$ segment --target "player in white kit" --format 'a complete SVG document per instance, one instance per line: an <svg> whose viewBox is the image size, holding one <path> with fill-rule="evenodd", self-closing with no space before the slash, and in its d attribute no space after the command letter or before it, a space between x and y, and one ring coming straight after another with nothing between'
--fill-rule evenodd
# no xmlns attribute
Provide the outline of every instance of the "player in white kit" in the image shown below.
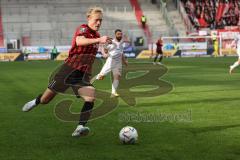
<svg viewBox="0 0 240 160"><path fill-rule="evenodd" d="M122 32L120 29L116 29L118 30L115 30L115 39L113 39L111 44L109 44L106 46L104 48L105 55L103 56L107 57L107 59L102 69L95 79L100 80L102 80L108 73L112 71L113 75L112 90L112 97L117 97L120 95L117 93L117 89L119 84L119 82L122 70L122 63L123 63L127 66L128 63L126 59L125 58L123 51L124 47L124 43L122 40Z"/></svg>
<svg viewBox="0 0 240 160"><path fill-rule="evenodd" d="M237 36L236 34L235 40L232 42L231 47L234 45L235 42L237 47L238 60L232 65L230 67L229 73L231 74L236 67L240 65L240 34L239 32Z"/></svg>

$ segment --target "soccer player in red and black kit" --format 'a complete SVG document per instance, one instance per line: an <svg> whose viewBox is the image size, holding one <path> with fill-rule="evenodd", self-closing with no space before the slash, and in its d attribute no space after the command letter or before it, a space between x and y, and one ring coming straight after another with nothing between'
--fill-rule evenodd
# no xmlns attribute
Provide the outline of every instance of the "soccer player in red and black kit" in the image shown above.
<svg viewBox="0 0 240 160"><path fill-rule="evenodd" d="M158 64L162 65L161 60L162 62L163 56L162 48L163 46L163 42L161 37L160 37L156 44L157 46L156 52L156 56L155 56L153 64L157 64ZM159 58L159 59L158 63L156 63L156 62L158 58Z"/></svg>
<svg viewBox="0 0 240 160"><path fill-rule="evenodd" d="M94 105L95 95L95 88L91 85L90 81L91 69L94 62L95 58L98 48L98 44L111 43L111 38L104 36L100 37L98 31L101 25L102 21L103 13L101 8L97 7L92 7L87 12L87 18L88 24L84 24L78 27L73 38L72 42L72 46L69 52L69 56L68 57L55 75L53 79L49 84L48 87L43 94L40 95L35 99L25 104L22 109L24 112L28 112L39 104L47 104L55 97L57 93L62 93L66 91L71 86L73 90L77 96L81 96L84 100L84 104L80 114L80 118L79 123L76 129L72 134L74 137L87 135L89 132L89 128L85 126L90 117L92 109Z"/></svg>

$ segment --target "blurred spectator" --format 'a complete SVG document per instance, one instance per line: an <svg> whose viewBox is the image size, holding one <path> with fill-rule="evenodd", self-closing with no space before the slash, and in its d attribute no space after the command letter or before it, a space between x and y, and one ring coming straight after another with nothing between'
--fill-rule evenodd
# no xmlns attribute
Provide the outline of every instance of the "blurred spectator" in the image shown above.
<svg viewBox="0 0 240 160"><path fill-rule="evenodd" d="M157 46L156 51L156 56L155 56L153 64L159 64L161 65L162 63L161 62L163 58L163 53L162 49L163 45L163 41L161 37L160 37L157 42L156 45ZM158 57L159 59L158 63L157 62L157 61Z"/></svg>
<svg viewBox="0 0 240 160"><path fill-rule="evenodd" d="M175 42L174 44L174 48L176 51L174 55L177 56L181 57L181 52L178 42Z"/></svg>
<svg viewBox="0 0 240 160"><path fill-rule="evenodd" d="M53 60L57 57L58 53L58 51L55 45L51 51L51 59Z"/></svg>
<svg viewBox="0 0 240 160"><path fill-rule="evenodd" d="M224 27L225 25L226 27L226 23L224 19L222 18L217 22L216 26L218 26L215 28L223 29Z"/></svg>
<svg viewBox="0 0 240 160"><path fill-rule="evenodd" d="M142 15L141 19L142 27L145 28L147 20L145 15Z"/></svg>
<svg viewBox="0 0 240 160"><path fill-rule="evenodd" d="M23 50L24 58L27 62L28 61L28 57L31 52L31 51L26 48Z"/></svg>
<svg viewBox="0 0 240 160"><path fill-rule="evenodd" d="M143 46L144 45L144 41L143 37L136 37L136 41L134 43L135 46Z"/></svg>
<svg viewBox="0 0 240 160"><path fill-rule="evenodd" d="M199 1L193 0L181 0L184 5L186 12L188 15L190 20L196 29L198 29L202 27L210 27L211 29L224 28L224 26L235 26L239 24L240 1L238 0L197 0Z"/></svg>

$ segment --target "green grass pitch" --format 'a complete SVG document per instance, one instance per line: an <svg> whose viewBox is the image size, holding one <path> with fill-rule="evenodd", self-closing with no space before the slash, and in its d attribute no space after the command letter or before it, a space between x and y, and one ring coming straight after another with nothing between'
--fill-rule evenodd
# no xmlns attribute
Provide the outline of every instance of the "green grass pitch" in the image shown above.
<svg viewBox="0 0 240 160"><path fill-rule="evenodd" d="M72 138L71 134L76 127L76 123L66 122L59 121L54 115L54 105L65 96L59 95L49 104L44 106L42 105L28 113L24 113L20 110L24 103L33 98L43 91L46 87L48 83L48 78L50 74L60 63L51 61L9 62L0 63L0 156L0 160L40 160L44 159L55 160L64 160L68 159L75 160L95 160L97 159L108 160L136 159L141 160L236 160L240 159L240 74L238 67L233 75L228 74L229 65L235 61L237 57L229 57L227 58L186 58L164 59L164 63L169 70L162 78L174 85L174 89L167 94L156 97L148 98L138 98L136 107L130 107L121 100L118 108L113 112L102 118L92 121L88 125L92 131L89 136L81 138ZM188 121L179 121L171 119L166 119L162 121L141 122L137 121L121 121L119 115L123 113L129 113L131 114L140 113L144 115L152 114L159 115L177 115L188 114ZM130 125L136 128L139 134L139 140L137 144L133 145L123 145L119 142L118 135L120 129L126 125ZM81 100L76 100L72 109L79 112L82 105ZM100 87L106 88L110 88L110 82L107 78ZM147 62L150 60L130 60L130 62Z"/></svg>

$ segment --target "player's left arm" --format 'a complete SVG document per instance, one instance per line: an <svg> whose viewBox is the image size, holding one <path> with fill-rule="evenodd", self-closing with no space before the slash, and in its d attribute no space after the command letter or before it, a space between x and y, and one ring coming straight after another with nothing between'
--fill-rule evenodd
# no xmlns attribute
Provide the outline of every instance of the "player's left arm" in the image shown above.
<svg viewBox="0 0 240 160"><path fill-rule="evenodd" d="M128 62L123 52L122 55L122 62L127 66L128 66Z"/></svg>
<svg viewBox="0 0 240 160"><path fill-rule="evenodd" d="M104 48L102 54L103 58L108 58L109 56L108 49Z"/></svg>
<svg viewBox="0 0 240 160"><path fill-rule="evenodd" d="M109 44L104 44L104 46L103 44L101 48L103 49L101 49L102 51L101 50L103 58L108 58L109 56L109 48L110 48Z"/></svg>

